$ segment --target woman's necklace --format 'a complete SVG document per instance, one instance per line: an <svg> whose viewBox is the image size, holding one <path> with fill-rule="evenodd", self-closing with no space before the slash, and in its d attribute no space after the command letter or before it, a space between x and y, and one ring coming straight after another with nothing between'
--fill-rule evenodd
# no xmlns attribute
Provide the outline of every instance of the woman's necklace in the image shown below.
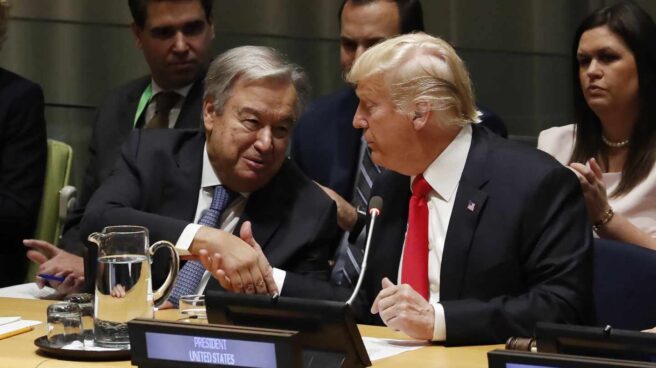
<svg viewBox="0 0 656 368"><path fill-rule="evenodd" d="M629 145L630 141L629 139L624 140L615 142L608 139L602 134L601 137L603 142L608 146L614 148L619 148L624 147Z"/></svg>

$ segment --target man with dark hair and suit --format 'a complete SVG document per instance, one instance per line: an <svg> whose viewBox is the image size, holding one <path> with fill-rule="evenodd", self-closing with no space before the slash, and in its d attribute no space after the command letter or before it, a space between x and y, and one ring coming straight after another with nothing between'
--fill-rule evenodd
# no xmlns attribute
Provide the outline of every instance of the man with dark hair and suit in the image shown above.
<svg viewBox="0 0 656 368"><path fill-rule="evenodd" d="M373 185L372 194L381 196L386 203L376 226L359 304L362 322L383 323L414 338L441 341L449 345L499 343L511 336L531 336L536 322L583 323L591 308L591 276L592 234L578 180L572 172L541 152L501 138L478 125L479 118L468 73L462 61L446 41L424 34L398 36L368 49L354 64L347 78L355 87L360 100L352 126L362 130L374 163L389 169Z"/></svg>
<svg viewBox="0 0 656 368"><path fill-rule="evenodd" d="M61 243L63 250L40 240L25 240L25 245L38 250L29 251L27 257L40 264L39 273L69 275L64 286L51 281L62 293L80 286L83 280L81 275L83 267L82 258L70 254L83 255L84 246L80 239L79 224L90 197L109 175L120 152L120 147L134 128L200 128L200 119L203 87L202 82L210 56L211 45L214 35L211 0L127 0L133 19L131 27L138 47L142 50L152 75L136 79L118 88L109 94L98 110L90 143L90 160L87 166L78 204L66 222ZM45 280L36 279L42 286Z"/></svg>
<svg viewBox="0 0 656 368"><path fill-rule="evenodd" d="M26 249L20 244L25 237L33 236L37 222L44 183L47 155L46 121L44 117L44 96L40 86L10 71L0 68L0 288L23 282L28 267L24 257ZM0 0L0 50L4 42L8 23L10 5L6 0Z"/></svg>
<svg viewBox="0 0 656 368"><path fill-rule="evenodd" d="M148 227L151 240L172 240L176 246L202 258L213 272L209 272L197 261L187 262L182 268L168 305L176 305L180 295L202 293L207 284L237 292L280 294L300 297L343 298L349 289L340 292L328 283L329 265L338 231L335 203L313 182L306 177L285 155L293 128L308 89L306 75L276 51L265 47L245 46L226 51L211 63L205 82L203 117L205 132L143 130L134 132L124 147L114 172L95 193L88 206L81 226L84 233L99 231L105 226L128 223ZM153 265L153 284L161 282L167 269L165 260L156 256ZM89 260L93 266L96 260L92 255Z"/></svg>
<svg viewBox="0 0 656 368"><path fill-rule="evenodd" d="M321 97L312 103L300 119L292 141L291 157L308 176L322 185L331 189L342 197L348 199L352 198L361 147L361 131L352 128L352 120L358 104L358 100L352 87L346 86L335 93ZM424 30L422 7L418 0L344 0L338 14L340 29L340 64L343 73L347 74L353 63L366 49L383 40L401 34Z"/></svg>
<svg viewBox="0 0 656 368"><path fill-rule="evenodd" d="M358 104L358 99L352 87L347 86L332 94L321 97L312 103L300 119L292 141L291 156L308 176L324 187L325 191L337 202L340 227L349 232L342 241L332 277L337 284L353 285L358 273L362 255L364 237L361 233L366 205L368 201L371 185L381 170L370 163L369 154L362 140L361 131L352 128L352 120ZM370 47L383 40L402 34L424 31L423 12L420 0L344 0L339 10L338 17L340 28L340 63L343 73L347 74L356 59ZM505 137L507 133L503 123L495 114L485 113L482 119L485 126Z"/></svg>

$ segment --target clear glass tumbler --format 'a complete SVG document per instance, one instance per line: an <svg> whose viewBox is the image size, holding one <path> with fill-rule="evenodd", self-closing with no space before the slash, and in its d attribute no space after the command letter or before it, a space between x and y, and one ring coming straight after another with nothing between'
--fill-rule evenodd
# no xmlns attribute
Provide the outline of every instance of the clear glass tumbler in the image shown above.
<svg viewBox="0 0 656 368"><path fill-rule="evenodd" d="M94 338L93 330L94 328L94 298L92 294L86 293L69 294L64 300L71 303L76 304L80 307L80 311L82 323L85 346L93 346Z"/></svg>
<svg viewBox="0 0 656 368"><path fill-rule="evenodd" d="M77 348L82 349L84 346L84 341L80 308L78 304L66 302L52 304L47 307L47 337L48 341L51 346L60 348L65 346L69 348Z"/></svg>

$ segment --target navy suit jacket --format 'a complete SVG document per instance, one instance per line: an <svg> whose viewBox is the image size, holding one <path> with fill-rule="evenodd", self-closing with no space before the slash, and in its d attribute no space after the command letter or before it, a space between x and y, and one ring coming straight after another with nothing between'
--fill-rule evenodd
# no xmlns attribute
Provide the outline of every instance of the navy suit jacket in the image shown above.
<svg viewBox="0 0 656 368"><path fill-rule="evenodd" d="M359 101L352 87L346 87L333 94L321 97L312 103L304 114L300 117L294 132L291 149L292 158L306 175L317 182L334 190L344 198L348 200L352 199L352 194L358 162L362 130L353 128L352 123Z"/></svg>
<svg viewBox="0 0 656 368"><path fill-rule="evenodd" d="M62 239L62 245L67 251L82 255L84 247L79 238L89 234L79 232L79 224L88 202L95 191L110 174L119 155L121 147L134 128L134 119L141 96L152 79L149 75L130 82L111 92L99 108L94 122L91 140L89 147L89 155L90 159L85 171L84 180L77 206L67 218ZM175 125L175 129L201 129L201 113L203 89L201 78L194 83L184 101ZM142 127L145 111L137 123L137 127Z"/></svg>
<svg viewBox="0 0 656 368"><path fill-rule="evenodd" d="M361 144L362 130L353 128L352 123L359 101L352 87L345 87L334 93L318 98L309 106L307 111L300 117L292 139L291 154L292 158L306 175L319 183L332 189L349 201L352 197ZM481 124L503 137L507 136L506 128L502 120L491 112L482 110Z"/></svg>
<svg viewBox="0 0 656 368"><path fill-rule="evenodd" d="M190 130L136 130L126 144L114 171L93 196L87 207L81 226L84 233L99 231L105 226L123 224L141 225L149 229L151 243L160 240L176 241L186 226L194 220L201 181L203 149L205 141L204 133ZM235 232L245 220L251 221L254 236L272 266L288 271L281 295L328 299L346 299L350 290L333 286L327 282L329 271L328 261L335 251L336 238L339 234L336 218L336 207L333 201L314 183L302 174L289 159L268 184L250 195ZM160 284L168 268L166 259L156 257L153 266L154 285ZM213 278L208 288L218 288L218 283ZM93 270L96 258L91 256L89 268Z"/></svg>
<svg viewBox="0 0 656 368"><path fill-rule="evenodd" d="M27 269L26 248L22 243L22 239L33 237L41 202L47 158L47 148L46 125L44 115L44 97L40 86L0 67L0 269L2 273L0 280L0 287L12 285L23 281Z"/></svg>
<svg viewBox="0 0 656 368"><path fill-rule="evenodd" d="M446 345L500 343L512 336L532 336L535 323L539 321L570 323L589 322L586 318L592 311L591 285L592 236L579 183L574 174L551 157L534 149L500 138L483 127L473 126L472 143L457 191L443 250L440 278L440 301L444 308L446 324ZM373 316L367 311L380 290L383 276L396 283L407 222L410 182L409 177L387 171L374 185L372 195L381 195L385 202L381 217L375 227L369 261L358 306L359 317L366 323L383 323L377 315Z"/></svg>

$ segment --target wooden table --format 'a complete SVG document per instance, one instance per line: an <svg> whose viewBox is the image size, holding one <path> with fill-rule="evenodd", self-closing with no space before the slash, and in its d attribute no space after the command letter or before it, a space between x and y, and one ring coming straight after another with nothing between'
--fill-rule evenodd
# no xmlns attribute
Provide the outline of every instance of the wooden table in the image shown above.
<svg viewBox="0 0 656 368"><path fill-rule="evenodd" d="M106 367L131 367L130 361L100 362L96 363L90 362L61 360L38 354L37 349L33 342L37 338L46 334L46 307L54 301L5 298L0 298L0 316L20 315L25 319L43 321L33 331L2 340L0 340L0 367L37 367L42 368L99 366ZM444 348L443 346L432 345L413 351L373 362L373 367L431 367L435 368L446 367L454 368L465 367L487 367L487 352L496 348L501 348L501 345L494 345ZM360 325L360 332L364 336L405 339L405 335L394 332L384 327ZM173 310L157 311L156 319L173 320L177 319L177 311Z"/></svg>

